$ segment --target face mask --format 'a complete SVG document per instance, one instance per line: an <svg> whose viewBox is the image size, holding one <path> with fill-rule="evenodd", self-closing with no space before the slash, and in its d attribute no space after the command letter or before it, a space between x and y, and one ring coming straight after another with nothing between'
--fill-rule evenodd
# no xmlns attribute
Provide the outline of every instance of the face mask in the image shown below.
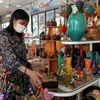
<svg viewBox="0 0 100 100"><path fill-rule="evenodd" d="M23 32L26 27L25 26L18 23L17 24L16 28L15 26L14 28L16 32L21 33Z"/></svg>

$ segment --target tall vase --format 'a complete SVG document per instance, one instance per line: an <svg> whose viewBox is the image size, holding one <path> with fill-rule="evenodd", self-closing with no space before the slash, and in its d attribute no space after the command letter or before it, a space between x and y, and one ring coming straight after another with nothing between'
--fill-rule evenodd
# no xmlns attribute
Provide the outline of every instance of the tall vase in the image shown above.
<svg viewBox="0 0 100 100"><path fill-rule="evenodd" d="M80 41L82 38L85 32L86 27L86 23L84 15L81 13L74 13L76 14L71 14L68 19L67 26L67 31L66 35L69 37L71 37L69 38L73 41Z"/></svg>
<svg viewBox="0 0 100 100"><path fill-rule="evenodd" d="M97 14L95 13L91 13L93 14L87 14L87 28L92 29L96 26L94 26L95 24L94 20Z"/></svg>
<svg viewBox="0 0 100 100"><path fill-rule="evenodd" d="M62 69L62 64L61 66L62 62L62 58L61 54L57 54L58 58L58 64L59 68L58 68L60 72Z"/></svg>
<svg viewBox="0 0 100 100"><path fill-rule="evenodd" d="M82 67L84 68L85 66L85 64L83 52L83 45L80 45L80 56L82 57L81 62Z"/></svg>
<svg viewBox="0 0 100 100"><path fill-rule="evenodd" d="M86 78L90 78L92 74L91 63L92 59L90 58L85 58L85 64L84 73L85 71Z"/></svg>
<svg viewBox="0 0 100 100"><path fill-rule="evenodd" d="M92 62L91 67L93 72L93 76L94 75L98 74L99 71L97 66L96 65L96 52L92 52Z"/></svg>
<svg viewBox="0 0 100 100"><path fill-rule="evenodd" d="M81 64L81 61L82 57L81 56L77 56L77 63L75 67L75 71L72 73L72 77L73 76L75 80L80 81L82 81L84 78L84 73L83 68Z"/></svg>
<svg viewBox="0 0 100 100"><path fill-rule="evenodd" d="M71 75L73 70L71 63L72 59L72 57L66 57L66 73L67 75Z"/></svg>
<svg viewBox="0 0 100 100"><path fill-rule="evenodd" d="M76 70L81 71L83 70L83 66L81 65L82 57L81 56L77 56L77 63L75 67Z"/></svg>
<svg viewBox="0 0 100 100"><path fill-rule="evenodd" d="M99 32L98 28L96 28L95 24L96 26L95 17L98 15L95 13L91 13L93 14L87 14L87 23L86 28L87 26L88 31L86 35L86 39L88 39L97 40L99 37Z"/></svg>
<svg viewBox="0 0 100 100"><path fill-rule="evenodd" d="M91 51L90 51L86 53L86 58L91 58L92 60L93 52ZM93 53L96 53L96 67L99 63L99 56L98 52L95 52Z"/></svg>
<svg viewBox="0 0 100 100"><path fill-rule="evenodd" d="M74 69L77 62L77 58L76 57L80 55L80 49L79 48L75 48L73 45L72 52L72 66Z"/></svg>
<svg viewBox="0 0 100 100"><path fill-rule="evenodd" d="M62 58L61 54L57 54L58 60L58 67L55 73L56 76L58 80L62 78L63 74L62 76L62 70L63 72L62 67Z"/></svg>

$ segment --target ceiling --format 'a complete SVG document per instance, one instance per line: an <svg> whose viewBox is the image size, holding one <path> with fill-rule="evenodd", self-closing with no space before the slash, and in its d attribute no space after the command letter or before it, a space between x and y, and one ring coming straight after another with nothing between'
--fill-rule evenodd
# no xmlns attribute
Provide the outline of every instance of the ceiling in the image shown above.
<svg viewBox="0 0 100 100"><path fill-rule="evenodd" d="M35 1L37 0L3 0L5 2L1 3L0 4L0 16L10 13L11 11L15 11L13 10L20 8L15 6L16 5L21 5L22 8L24 6ZM9 2L10 1L10 4L13 5L8 7L8 8L5 6L9 5ZM87 2L92 0L83 0L81 1ZM72 2L75 1L79 1L77 0L67 0ZM99 0L93 0L91 1L96 1L95 2ZM64 0L60 0L62 1ZM40 1L41 1L42 0L40 0Z"/></svg>
<svg viewBox="0 0 100 100"><path fill-rule="evenodd" d="M20 8L15 6L16 5L21 5L21 7L26 5L36 0L10 0L10 4L14 6L11 6L7 8L7 5L9 5L9 0L4 0L4 2L2 3L0 3L0 16L3 15L4 15L14 10Z"/></svg>

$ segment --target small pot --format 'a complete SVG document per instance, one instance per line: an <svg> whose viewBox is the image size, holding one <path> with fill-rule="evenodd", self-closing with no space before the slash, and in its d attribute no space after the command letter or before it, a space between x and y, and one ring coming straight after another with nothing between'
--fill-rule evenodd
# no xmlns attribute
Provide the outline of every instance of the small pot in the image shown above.
<svg viewBox="0 0 100 100"><path fill-rule="evenodd" d="M52 58L50 59L54 58L54 54L52 53L50 53L49 56L49 58Z"/></svg>
<svg viewBox="0 0 100 100"><path fill-rule="evenodd" d="M45 40L45 35L41 35L40 38L40 40Z"/></svg>
<svg viewBox="0 0 100 100"><path fill-rule="evenodd" d="M57 35L53 35L52 38L54 40L58 39L57 38Z"/></svg>
<svg viewBox="0 0 100 100"><path fill-rule="evenodd" d="M40 51L39 54L40 57L42 57L42 52L44 51Z"/></svg>
<svg viewBox="0 0 100 100"><path fill-rule="evenodd" d="M60 40L61 38L61 36L59 35L57 35L57 40Z"/></svg>
<svg viewBox="0 0 100 100"><path fill-rule="evenodd" d="M45 38L46 40L50 40L50 38L51 40L50 35L46 35Z"/></svg>
<svg viewBox="0 0 100 100"><path fill-rule="evenodd" d="M46 52L42 52L42 56L41 54L42 58L46 58L47 57L47 53Z"/></svg>

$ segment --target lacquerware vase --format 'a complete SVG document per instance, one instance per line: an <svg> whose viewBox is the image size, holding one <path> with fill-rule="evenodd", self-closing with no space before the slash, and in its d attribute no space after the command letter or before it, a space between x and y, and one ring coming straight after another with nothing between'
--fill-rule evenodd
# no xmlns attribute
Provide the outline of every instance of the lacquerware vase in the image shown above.
<svg viewBox="0 0 100 100"><path fill-rule="evenodd" d="M86 53L86 58L91 58L91 60L94 52L96 54L96 63L95 61L96 67L99 63L99 56L98 52L95 52L90 51Z"/></svg>
<svg viewBox="0 0 100 100"><path fill-rule="evenodd" d="M84 2L80 0L78 0L75 4L79 12L83 12L83 10Z"/></svg>
<svg viewBox="0 0 100 100"><path fill-rule="evenodd" d="M94 18L98 15L95 13L91 13L93 14L87 14L87 28L92 29L96 26L94 26L95 22L94 24Z"/></svg>
<svg viewBox="0 0 100 100"><path fill-rule="evenodd" d="M76 70L82 71L83 70L83 66L81 65L82 57L81 56L77 56L77 63L75 67Z"/></svg>
<svg viewBox="0 0 100 100"><path fill-rule="evenodd" d="M62 78L64 74L62 68L62 58L61 54L57 54L58 60L58 67L55 73L56 76L58 80L62 79Z"/></svg>
<svg viewBox="0 0 100 100"><path fill-rule="evenodd" d="M85 66L84 70L86 78L90 78L92 74L91 63L92 59L90 58L85 58Z"/></svg>
<svg viewBox="0 0 100 100"><path fill-rule="evenodd" d="M86 39L91 40L89 39L94 40L98 40L100 35L100 30L96 27L98 27L97 23L99 22L95 21L95 19L97 15L96 13L91 13L93 14L87 14L87 23L86 28L87 26L88 31L86 35Z"/></svg>
<svg viewBox="0 0 100 100"><path fill-rule="evenodd" d="M79 48L75 48L73 45L72 52L72 66L74 69L77 62L77 56L81 55L80 54L80 49Z"/></svg>
<svg viewBox="0 0 100 100"><path fill-rule="evenodd" d="M69 38L73 41L80 41L82 38L85 32L86 26L86 21L84 15L81 13L74 13L76 14L71 14L68 19L67 26L67 31L66 35L69 37L71 37Z"/></svg>
<svg viewBox="0 0 100 100"><path fill-rule="evenodd" d="M85 64L83 51L83 45L80 45L80 55L82 59L81 60L81 64L84 69L85 65Z"/></svg>
<svg viewBox="0 0 100 100"><path fill-rule="evenodd" d="M71 75L73 70L71 63L72 59L72 57L66 57L66 73L67 75Z"/></svg>
<svg viewBox="0 0 100 100"><path fill-rule="evenodd" d="M96 65L96 52L92 52L92 62L91 66L92 70L92 74L94 75L98 74L99 71L97 66Z"/></svg>
<svg viewBox="0 0 100 100"><path fill-rule="evenodd" d="M63 26L61 21L61 17L60 19L60 23L58 29L59 34L62 34L63 30Z"/></svg>
<svg viewBox="0 0 100 100"><path fill-rule="evenodd" d="M95 10L93 6L94 5L90 5L89 7L88 5L88 8L86 12L86 14L93 14Z"/></svg>

